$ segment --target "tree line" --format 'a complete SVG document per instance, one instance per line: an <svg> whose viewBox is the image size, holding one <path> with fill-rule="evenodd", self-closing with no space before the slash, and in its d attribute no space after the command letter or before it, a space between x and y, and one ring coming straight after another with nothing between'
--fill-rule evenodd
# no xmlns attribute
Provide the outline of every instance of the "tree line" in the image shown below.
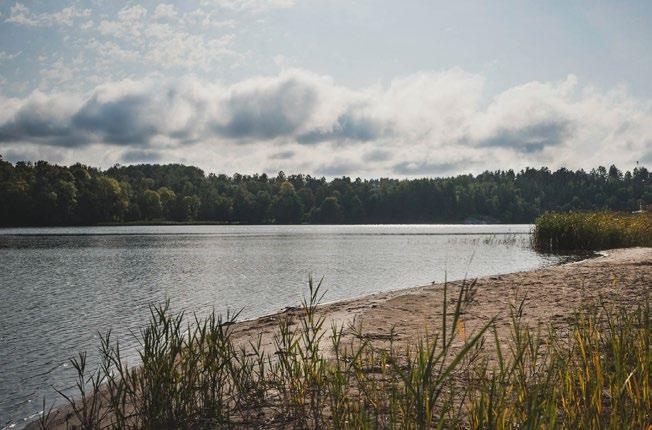
<svg viewBox="0 0 652 430"><path fill-rule="evenodd" d="M0 226L57 225L91 225L103 223L174 221L258 224L333 223L418 223L485 222L529 223L542 213L553 211L602 210L632 211L652 202L651 173L643 166L624 172L615 166L594 168L590 171L561 169L553 171L545 167L520 170L488 171L478 175L460 175L452 177L409 179L354 179L345 176L329 180L308 175L290 175L280 172L275 176L206 174L199 168L180 164L115 166L104 170L83 165L61 166L42 161L9 163L0 156Z"/></svg>

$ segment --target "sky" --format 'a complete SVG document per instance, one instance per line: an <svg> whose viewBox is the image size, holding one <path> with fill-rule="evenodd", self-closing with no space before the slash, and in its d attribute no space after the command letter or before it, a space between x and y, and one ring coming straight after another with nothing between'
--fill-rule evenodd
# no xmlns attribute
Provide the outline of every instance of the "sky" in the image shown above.
<svg viewBox="0 0 652 430"><path fill-rule="evenodd" d="M84 0L0 1L0 153L6 161L43 160L61 164L83 163L106 168L116 164L155 163L185 163L215 173L302 173L320 176L385 177L424 177L541 166L589 169L614 163L623 170L652 163L652 1L515 1L255 0L188 0L175 2Z"/></svg>

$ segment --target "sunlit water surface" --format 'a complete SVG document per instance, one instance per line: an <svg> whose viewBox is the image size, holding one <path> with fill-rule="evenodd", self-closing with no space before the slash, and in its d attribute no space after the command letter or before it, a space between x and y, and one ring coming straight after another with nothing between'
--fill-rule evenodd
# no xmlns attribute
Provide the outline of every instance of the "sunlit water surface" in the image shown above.
<svg viewBox="0 0 652 430"><path fill-rule="evenodd" d="M24 421L41 410L43 395L48 402L60 401L51 387L66 391L72 384L75 376L67 361L78 350L95 351L98 344L97 332L110 329L122 342L126 352L133 355L136 343L129 331L136 331L147 322L149 305L170 299L174 310L204 313L214 308L220 312L243 309L242 318L256 317L299 303L309 274L324 278L328 301L350 298L377 292L416 286L438 281L526 270L557 263L558 257L537 254L530 247L530 225L367 225L363 226L156 226L0 229L0 426L24 426Z"/></svg>

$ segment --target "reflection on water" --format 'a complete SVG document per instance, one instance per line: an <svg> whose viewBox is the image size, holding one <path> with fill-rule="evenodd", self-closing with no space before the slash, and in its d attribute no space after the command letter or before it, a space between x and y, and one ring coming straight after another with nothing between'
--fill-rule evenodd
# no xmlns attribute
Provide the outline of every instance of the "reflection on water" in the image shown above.
<svg viewBox="0 0 652 430"><path fill-rule="evenodd" d="M328 301L349 298L380 291L409 287L450 279L518 271L556 263L558 257L539 255L529 248L531 226L484 226L419 225L415 226L163 226L25 229L0 229L0 294L0 428L40 411L43 394L55 400L51 386L64 390L72 385L74 376L66 361L78 350L94 351L98 343L97 332L111 329L133 353L135 342L129 333L143 326L148 316L148 305L170 299L174 309L203 313L213 308L220 312L243 308L243 318L255 317L298 303L302 296L308 275L324 276Z"/></svg>

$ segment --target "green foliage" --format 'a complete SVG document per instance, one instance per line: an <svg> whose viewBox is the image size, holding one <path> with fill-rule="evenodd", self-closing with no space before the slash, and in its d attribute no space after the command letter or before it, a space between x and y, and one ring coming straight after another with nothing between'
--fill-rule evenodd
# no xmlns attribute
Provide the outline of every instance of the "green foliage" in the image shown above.
<svg viewBox="0 0 652 430"><path fill-rule="evenodd" d="M172 219L174 213L174 209L176 202L176 194L170 189L164 186L158 189L158 194L160 199L162 215L165 219Z"/></svg>
<svg viewBox="0 0 652 430"><path fill-rule="evenodd" d="M140 206L141 213L143 218L149 220L153 219L160 218L163 210L161 199L159 193L155 191L147 189L143 192L142 199Z"/></svg>
<svg viewBox="0 0 652 430"><path fill-rule="evenodd" d="M326 224L340 224L344 218L343 211L336 197L326 197L318 208L314 209L310 217L311 221Z"/></svg>
<svg viewBox="0 0 652 430"><path fill-rule="evenodd" d="M633 214L606 212L578 212L565 214L555 213L545 214L536 219L535 224L534 239L535 245L538 249L546 251L573 250L597 250L621 247L644 246L652 246L652 212L637 213Z"/></svg>
<svg viewBox="0 0 652 430"><path fill-rule="evenodd" d="M271 208L272 214L276 222L282 224L296 224L301 222L303 214L303 207L294 187L291 183L286 181L281 184L279 192L275 197L272 202Z"/></svg>
<svg viewBox="0 0 652 430"><path fill-rule="evenodd" d="M328 180L307 175L287 175L281 171L275 178L264 175L207 175L200 169L179 164L118 166L103 171L79 164L68 167L52 165L45 162L13 164L0 159L0 226L39 225L63 225L132 222L152 220L184 222L193 221L254 224L267 223L442 223L478 220L491 222L528 223L547 211L607 210L632 211L652 201L652 182L650 172L641 166L625 174L612 165L609 169L600 167L589 172L562 169L552 172L546 168L536 169L528 168L517 173L510 170L444 178L400 179L385 178L364 180L345 177ZM159 194L159 203L153 193Z"/></svg>
<svg viewBox="0 0 652 430"><path fill-rule="evenodd" d="M244 223L248 223L253 221L253 217L256 212L256 202L255 197L247 188L243 183L237 189L233 197L233 214L235 219L243 222Z"/></svg>

